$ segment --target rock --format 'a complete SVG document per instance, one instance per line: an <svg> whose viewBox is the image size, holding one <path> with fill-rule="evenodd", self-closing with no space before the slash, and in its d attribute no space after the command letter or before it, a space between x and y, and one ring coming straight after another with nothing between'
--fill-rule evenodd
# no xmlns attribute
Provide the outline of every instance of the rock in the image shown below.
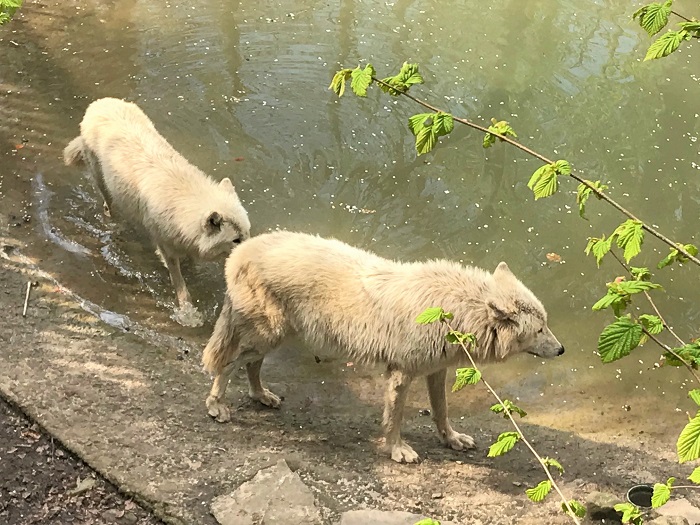
<svg viewBox="0 0 700 525"><path fill-rule="evenodd" d="M691 504L687 499L681 498L675 499L675 498L656 510L662 517L681 517L687 520L691 524L700 523L700 509Z"/></svg>
<svg viewBox="0 0 700 525"><path fill-rule="evenodd" d="M587 514L592 520L606 520L606 523L621 523L621 516L614 509L614 505L624 502L620 498L610 493L598 492L591 492L587 498L586 504Z"/></svg>
<svg viewBox="0 0 700 525"><path fill-rule="evenodd" d="M426 518L426 516L407 512L397 511L358 510L342 513L340 521L336 525L366 525L370 523L373 525L413 525L419 521ZM452 522L441 521L441 525L451 525Z"/></svg>
<svg viewBox="0 0 700 525"><path fill-rule="evenodd" d="M288 525L292 524L319 525L323 522L319 512L315 505L313 495L310 490L301 480L298 475L292 472L284 460L280 460L276 465L258 471L254 478L238 487L233 493L215 498L211 505L211 511L220 525Z"/></svg>
<svg viewBox="0 0 700 525"><path fill-rule="evenodd" d="M645 522L648 525L689 525L689 521L684 518L679 516L662 516L653 520Z"/></svg>

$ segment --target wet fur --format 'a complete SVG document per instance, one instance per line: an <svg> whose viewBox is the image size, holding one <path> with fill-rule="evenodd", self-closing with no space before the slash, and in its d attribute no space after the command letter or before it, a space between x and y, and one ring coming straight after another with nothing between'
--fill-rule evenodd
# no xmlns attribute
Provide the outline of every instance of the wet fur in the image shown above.
<svg viewBox="0 0 700 525"><path fill-rule="evenodd" d="M105 203L105 211L119 219L143 225L157 248L157 252L168 269L180 303L190 302L190 297L180 271L180 258L211 259L229 252L238 243L250 236L250 222L230 180L226 178L220 182L216 182L186 160L158 133L150 120L135 104L112 98L102 98L90 104L80 125L81 134L71 141L63 152L66 166L86 162Z"/></svg>
<svg viewBox="0 0 700 525"><path fill-rule="evenodd" d="M547 327L545 310L535 296L501 263L493 274L477 269L442 260L419 263L403 263L388 260L338 241L293 232L274 232L253 238L231 253L226 264L227 298L203 355L204 369L216 376L207 404L209 414L224 422L231 417L223 399L229 376L238 363L246 365L251 397L271 406L279 406L280 399L261 385L260 369L265 354L280 345L288 336L297 335L311 346L338 353L358 362L385 364L388 382L384 415L384 431L387 450L395 461L415 462L418 455L400 438L400 425L408 387L414 377L425 375L436 425L443 442L457 450L474 446L473 438L454 431L449 423L445 395L446 368L464 361L461 348L444 342L446 327L439 323L427 326L416 324L415 319L425 308L439 306L454 314L453 326L457 330L474 333L479 344L472 354L480 361L499 360L511 354L526 351L548 358L563 353L563 347Z"/></svg>

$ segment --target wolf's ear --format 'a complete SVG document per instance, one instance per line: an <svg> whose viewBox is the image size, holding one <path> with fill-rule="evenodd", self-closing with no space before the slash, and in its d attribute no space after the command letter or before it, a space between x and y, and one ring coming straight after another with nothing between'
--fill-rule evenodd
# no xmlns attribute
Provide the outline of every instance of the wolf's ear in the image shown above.
<svg viewBox="0 0 700 525"><path fill-rule="evenodd" d="M214 211L209 214L205 222L205 228L208 232L213 233L217 232L221 230L221 225L223 221L223 218L218 212Z"/></svg>
<svg viewBox="0 0 700 525"><path fill-rule="evenodd" d="M219 183L220 187L233 191L235 189L231 181L228 177L224 177Z"/></svg>
<svg viewBox="0 0 700 525"><path fill-rule="evenodd" d="M501 261L497 266L494 272L494 276L505 275L513 275L510 269L507 264L503 261Z"/></svg>
<svg viewBox="0 0 700 525"><path fill-rule="evenodd" d="M512 323L517 324L517 312L508 308L504 305L499 303L492 299L488 299L487 304L490 318L498 322L505 323Z"/></svg>

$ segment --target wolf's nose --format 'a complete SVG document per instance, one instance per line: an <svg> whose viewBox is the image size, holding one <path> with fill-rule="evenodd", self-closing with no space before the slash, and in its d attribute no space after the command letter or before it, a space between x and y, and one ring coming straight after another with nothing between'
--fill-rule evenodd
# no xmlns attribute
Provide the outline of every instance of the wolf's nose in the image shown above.
<svg viewBox="0 0 700 525"><path fill-rule="evenodd" d="M557 354L558 356L563 354L565 352L565 348L562 346L561 346L558 351Z"/></svg>

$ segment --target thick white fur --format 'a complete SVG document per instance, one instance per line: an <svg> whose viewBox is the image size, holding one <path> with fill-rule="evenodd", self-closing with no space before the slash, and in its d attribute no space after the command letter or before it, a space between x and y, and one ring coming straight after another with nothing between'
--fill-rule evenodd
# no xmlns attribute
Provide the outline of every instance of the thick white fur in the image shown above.
<svg viewBox="0 0 700 525"><path fill-rule="evenodd" d="M525 351L544 357L560 355L565 350L548 328L546 312L538 299L510 271L505 263L500 263L494 273L441 260L418 263L403 263L388 260L338 241L293 232L275 232L254 237L232 252L226 263L227 299L203 355L204 368L216 376L207 404L209 414L221 421L229 420L229 412L222 400L230 374L239 363L246 363L251 397L271 406L279 406L280 399L261 385L260 370L264 355L281 344L287 336L298 335L310 345L336 352L358 362L386 364L388 373L388 385L384 415L384 431L387 450L395 461L415 462L419 456L400 438L400 426L408 387L415 376L426 375L434 418L442 441L456 450L475 446L472 437L454 431L449 423L445 395L446 368L466 360L460 347L446 343L444 338L447 328L441 323L426 326L417 324L414 319L426 308L438 306L454 314L453 328L475 334L479 346L472 352L479 361L503 359L511 354Z"/></svg>
<svg viewBox="0 0 700 525"><path fill-rule="evenodd" d="M250 236L250 222L230 180L225 177L219 184L187 161L159 134L148 117L135 104L112 98L102 98L90 104L80 125L81 134L64 149L64 160L67 165L85 161L89 166L97 186L104 198L106 211L117 218L142 224L150 235L164 263L169 270L180 304L190 303L190 297L180 271L180 259L184 257L211 259L229 252L237 244Z"/></svg>

